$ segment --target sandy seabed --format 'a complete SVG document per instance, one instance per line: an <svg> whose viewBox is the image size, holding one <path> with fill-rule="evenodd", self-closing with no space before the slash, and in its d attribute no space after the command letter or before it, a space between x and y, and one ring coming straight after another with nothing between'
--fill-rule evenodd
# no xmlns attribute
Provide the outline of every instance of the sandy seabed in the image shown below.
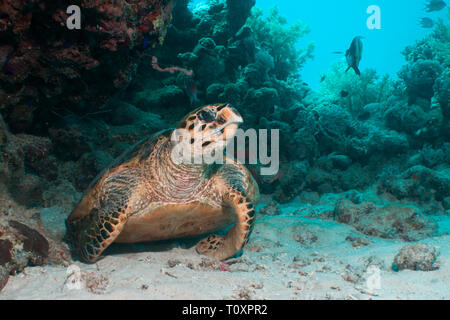
<svg viewBox="0 0 450 320"><path fill-rule="evenodd" d="M350 226L300 215L289 215L296 209L295 204L282 206L283 215L259 217L249 243L243 255L227 265L199 255L195 251L195 240L129 245L117 245L95 264L85 264L77 261L68 267L60 266L29 267L16 276L11 276L7 285L0 294L0 299L216 299L364 299L450 299L450 235L444 235L420 241L437 247L440 252L437 262L438 269L433 271L392 270L393 257L408 243L401 240L381 239L362 235ZM357 241L349 242L349 236Z"/></svg>

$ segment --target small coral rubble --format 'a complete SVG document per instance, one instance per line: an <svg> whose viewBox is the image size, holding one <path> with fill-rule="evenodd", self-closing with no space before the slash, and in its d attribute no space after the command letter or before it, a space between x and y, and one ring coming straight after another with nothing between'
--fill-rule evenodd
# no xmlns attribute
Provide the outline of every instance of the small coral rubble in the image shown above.
<svg viewBox="0 0 450 320"><path fill-rule="evenodd" d="M437 257L439 256L439 250L433 246L424 244L414 244L407 246L403 247L394 258L393 267L396 270L401 270L408 269L416 271L430 271L435 270L439 268L436 264Z"/></svg>

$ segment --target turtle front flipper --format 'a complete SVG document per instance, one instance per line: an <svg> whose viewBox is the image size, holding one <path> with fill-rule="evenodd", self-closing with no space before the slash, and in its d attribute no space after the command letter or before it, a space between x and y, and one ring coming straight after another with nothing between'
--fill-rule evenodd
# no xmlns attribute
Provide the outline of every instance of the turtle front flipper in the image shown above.
<svg viewBox="0 0 450 320"><path fill-rule="evenodd" d="M83 261L92 263L95 262L107 247L112 244L121 232L128 218L125 210L116 210L112 212L107 212L102 209L93 209L90 214L77 221L72 223L68 223L69 229L72 235L72 243Z"/></svg>
<svg viewBox="0 0 450 320"><path fill-rule="evenodd" d="M106 179L99 181L98 189L94 189L85 195L86 199L91 198L91 193L96 195L95 198L99 200L93 207L85 206L83 200L80 205L81 211L88 211L89 213L84 215L79 212L78 208L74 210L73 214L66 221L67 227L72 244L82 260L86 262L95 262L105 249L114 242L122 231L131 213L133 205L130 201L134 190L138 184L137 174L131 170L123 170L110 175Z"/></svg>
<svg viewBox="0 0 450 320"><path fill-rule="evenodd" d="M225 236L211 235L200 241L197 245L196 249L198 253L213 257L222 260L228 259L241 251L247 242L254 226L255 218L255 211L254 206L249 198L245 196L241 191L233 190L225 195L224 201L224 205L230 207L234 212L236 216L236 221L234 225Z"/></svg>

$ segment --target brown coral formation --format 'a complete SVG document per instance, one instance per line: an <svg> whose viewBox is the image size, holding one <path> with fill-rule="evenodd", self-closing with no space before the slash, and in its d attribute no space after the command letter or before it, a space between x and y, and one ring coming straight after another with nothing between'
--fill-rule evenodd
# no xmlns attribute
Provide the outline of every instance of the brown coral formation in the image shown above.
<svg viewBox="0 0 450 320"><path fill-rule="evenodd" d="M36 114L41 118L47 116L45 112L62 106L76 112L78 107L97 107L105 103L110 96L128 84L141 58L144 47L161 43L165 36L170 19L174 0L140 0L134 1L116 0L83 0L80 5L82 20L81 30L69 30L66 25L68 15L65 10L74 3L68 0L47 1L37 0L0 1L0 42L0 109L8 108L8 120L12 131L24 131L30 124Z"/></svg>
<svg viewBox="0 0 450 320"><path fill-rule="evenodd" d="M35 210L28 210L9 199L8 193L0 183L0 286L0 291L6 284L10 275L19 273L28 266L32 266L52 264L62 264L67 265L70 261L70 254L67 246L53 236L42 226L41 217Z"/></svg>

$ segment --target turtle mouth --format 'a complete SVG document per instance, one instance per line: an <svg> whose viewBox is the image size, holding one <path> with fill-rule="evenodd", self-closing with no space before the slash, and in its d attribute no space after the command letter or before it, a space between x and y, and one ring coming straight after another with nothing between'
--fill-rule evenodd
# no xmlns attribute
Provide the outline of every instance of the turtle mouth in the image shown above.
<svg viewBox="0 0 450 320"><path fill-rule="evenodd" d="M215 124L216 122L217 127L211 130L209 134L207 134L205 138L207 139L214 138L212 139L221 138L228 139L230 133L233 137L235 133L240 124L244 122L242 116L238 113L236 109L229 105L224 106L216 116Z"/></svg>
<svg viewBox="0 0 450 320"><path fill-rule="evenodd" d="M227 133L229 133L233 132L232 136L234 136L234 132L238 129L239 125L243 123L243 119L239 115L228 120L227 122L213 130L210 135L210 137L221 137L223 136L226 140L227 136Z"/></svg>

